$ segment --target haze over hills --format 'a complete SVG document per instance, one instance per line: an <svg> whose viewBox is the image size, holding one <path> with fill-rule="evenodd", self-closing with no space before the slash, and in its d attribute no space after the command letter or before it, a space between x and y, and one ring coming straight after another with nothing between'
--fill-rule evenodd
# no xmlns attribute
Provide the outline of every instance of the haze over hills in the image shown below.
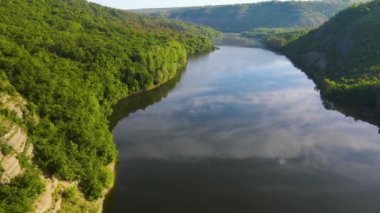
<svg viewBox="0 0 380 213"><path fill-rule="evenodd" d="M269 2L265 2L250 4L227 5L219 6L193 7L185 8L147 9L143 10L134 10L135 12L144 13L156 16L162 16L167 18L180 20L209 26L224 32L240 32L256 28L275 28L298 27L317 27L325 22L339 11L349 6L354 1L286 1L282 2L274 1Z"/></svg>
<svg viewBox="0 0 380 213"><path fill-rule="evenodd" d="M111 113L111 106L123 97L153 88L173 78L186 64L188 56L213 50L212 37L217 36L217 32L209 28L130 13L89 3L85 0L9 0L0 2L0 163L0 212L17 212L42 211L56 208L57 202L63 212L99 211L102 202L89 202L102 197L105 189L109 188L113 180L113 175L108 166L116 159L116 150L108 124L107 116ZM25 146L32 148L18 149L18 145ZM31 159L33 147L34 159L32 163Z"/></svg>

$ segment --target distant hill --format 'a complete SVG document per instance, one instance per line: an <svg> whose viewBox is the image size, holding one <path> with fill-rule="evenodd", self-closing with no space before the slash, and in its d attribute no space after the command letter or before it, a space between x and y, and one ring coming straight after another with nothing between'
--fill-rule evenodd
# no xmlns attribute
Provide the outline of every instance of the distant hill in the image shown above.
<svg viewBox="0 0 380 213"><path fill-rule="evenodd" d="M318 85L321 90L323 95L333 100L351 105L360 106L374 110L380 119L380 1L377 0L366 4L355 5L341 12L318 29L312 31L306 35L290 43L281 50L284 52L312 78Z"/></svg>
<svg viewBox="0 0 380 213"><path fill-rule="evenodd" d="M349 6L353 1L273 1L251 4L245 4L218 6L193 7L185 8L173 8L155 9L135 10L134 12L144 13L156 16L160 16L209 26L224 32L240 32L249 30L253 28L275 28L298 27L317 27L325 22L339 11Z"/></svg>

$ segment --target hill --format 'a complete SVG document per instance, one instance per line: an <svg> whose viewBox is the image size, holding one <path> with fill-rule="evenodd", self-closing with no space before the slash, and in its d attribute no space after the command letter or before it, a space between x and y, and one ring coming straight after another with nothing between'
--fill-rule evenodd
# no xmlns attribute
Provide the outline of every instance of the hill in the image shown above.
<svg viewBox="0 0 380 213"><path fill-rule="evenodd" d="M329 21L319 28L296 40L291 42L280 50L286 54L312 78L321 90L324 96L339 103L371 109L375 112L378 122L380 117L380 19L380 1L377 0L370 3L355 5L341 12Z"/></svg>
<svg viewBox="0 0 380 213"><path fill-rule="evenodd" d="M240 33L240 37L244 38L249 39L253 42L256 42L256 46L261 47L267 48L275 51L291 42L296 40L300 37L308 33L312 28L256 28L251 30Z"/></svg>
<svg viewBox="0 0 380 213"><path fill-rule="evenodd" d="M167 18L180 20L209 26L224 32L236 32L238 33L256 28L276 28L299 27L309 27L313 28L319 26L325 22L339 11L350 5L352 1L272 1L250 4L229 5L221 6L211 6L199 7L181 8L151 9L139 10L134 12L146 13L156 16L162 16Z"/></svg>
<svg viewBox="0 0 380 213"><path fill-rule="evenodd" d="M108 123L107 117L111 112L111 106L123 97L153 88L171 79L185 66L188 56L213 50L212 37L219 35L216 31L191 24L134 14L89 3L85 0L9 0L0 2L0 97L18 97L23 100L25 111L34 116L30 119L19 118L7 108L2 107L0 118L7 121L10 125L0 125L0 137L6 137L11 125L28 135L23 138L34 147L33 161L22 152L17 158L22 168L20 175L10 176L11 180L0 184L0 212L27 212L40 207L34 202L44 189L40 176L53 181L49 183L45 180L45 188L51 190L49 201L62 198L61 207L64 212L74 212L83 211L86 206L93 208L101 206L88 203L103 196L104 190L112 185L113 175L109 167L115 160L117 154ZM1 144L1 156L11 153L13 149ZM13 98L4 100L3 106L11 105ZM62 188L58 187L56 178L62 181ZM7 168L0 168L0 174L7 172ZM16 142L22 137L16 137ZM43 199L40 203L47 203Z"/></svg>

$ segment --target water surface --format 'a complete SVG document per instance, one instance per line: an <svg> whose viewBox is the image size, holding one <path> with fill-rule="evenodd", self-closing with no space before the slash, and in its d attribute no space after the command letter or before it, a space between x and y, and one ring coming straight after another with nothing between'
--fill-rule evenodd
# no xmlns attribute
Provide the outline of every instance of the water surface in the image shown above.
<svg viewBox="0 0 380 213"><path fill-rule="evenodd" d="M326 110L322 103L319 92L314 89L314 84L285 57L260 49L222 46L218 51L191 60L185 72L172 81L153 91L134 96L121 102L116 108L113 120L121 120L114 123L113 133L119 152L119 160L116 185L105 203L105 212L158 213L234 213L257 212L261 213L334 212L380 212L380 142L377 128L367 123L353 119L333 110Z"/></svg>

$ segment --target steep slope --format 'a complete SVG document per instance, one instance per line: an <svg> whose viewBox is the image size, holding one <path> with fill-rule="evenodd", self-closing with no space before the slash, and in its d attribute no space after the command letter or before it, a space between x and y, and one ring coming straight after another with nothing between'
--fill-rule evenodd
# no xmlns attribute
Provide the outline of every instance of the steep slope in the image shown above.
<svg viewBox="0 0 380 213"><path fill-rule="evenodd" d="M155 15L159 15L173 19L183 20L184 21L206 25L225 32L240 32L249 30L253 28L274 28L297 27L316 27L322 24L335 14L349 5L350 1L273 1L251 4L232 5L220 6L193 7L189 8L144 10L136 11Z"/></svg>
<svg viewBox="0 0 380 213"><path fill-rule="evenodd" d="M9 82L4 74L0 72L0 212L26 212L44 188L44 183L40 172L31 162L33 147L27 137L27 126L34 126L36 122L35 116L32 112L28 110L26 102ZM21 205L11 205L15 203L21 203Z"/></svg>
<svg viewBox="0 0 380 213"><path fill-rule="evenodd" d="M105 189L112 185L113 175L109 167L115 160L117 154L108 125L107 117L111 111L111 106L122 97L156 87L174 77L177 71L184 67L188 56L213 50L212 37L219 35L216 31L195 25L138 15L104 7L81 0L9 0L0 2L0 75L2 79L0 87L5 93L1 97L6 107L5 115L13 119L15 124L2 125L0 132L7 137L3 140L12 141L6 135L11 130L17 138L14 143L10 141L7 146L14 146L15 151L22 151L18 144L27 137L34 147L34 161L22 175L12 174L0 189L0 212L25 212L29 210L41 210L56 207L41 206L37 203L44 203L44 199L33 204L36 197L44 191L40 173L36 166L42 171L45 177L45 189L52 191L46 200L52 200L51 193L63 199L62 208L70 212L87 207L94 208L94 204L87 201L102 198ZM33 119L21 120L17 117L21 112L17 106L21 104L11 97L16 93L24 97L27 109L38 117L38 122L32 123ZM17 158L20 162L20 169L26 161ZM63 185L68 185L69 189L61 189ZM60 179L62 184L57 184L56 178ZM3 157L3 150L10 149L1 147ZM12 165L18 164L13 160Z"/></svg>
<svg viewBox="0 0 380 213"><path fill-rule="evenodd" d="M333 100L351 105L355 105L372 109L380 116L380 7L380 1L377 0L366 4L355 5L341 12L321 27L315 30L286 46L282 50L314 80L321 90L323 95Z"/></svg>
<svg viewBox="0 0 380 213"><path fill-rule="evenodd" d="M22 173L20 161L16 158L26 150L26 143L27 143L25 131L21 124L25 119L24 115L27 111L25 106L26 104L23 98L18 94L15 91L7 81L6 82L5 76L1 76L0 83L1 81L0 96L0 169L1 172L0 177L0 183L4 184L8 183L15 177Z"/></svg>

